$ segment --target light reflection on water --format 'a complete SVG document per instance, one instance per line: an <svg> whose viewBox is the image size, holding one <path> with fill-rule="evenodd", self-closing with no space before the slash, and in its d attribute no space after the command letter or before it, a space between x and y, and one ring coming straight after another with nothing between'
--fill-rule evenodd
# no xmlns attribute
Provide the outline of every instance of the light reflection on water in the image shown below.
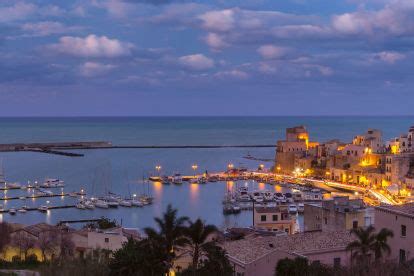
<svg viewBox="0 0 414 276"><path fill-rule="evenodd" d="M387 139L405 131L412 122L414 117L366 117L346 117L220 118L108 118L96 119L92 118L64 119L57 118L43 119L0 119L1 143L60 141L110 141L117 145L206 144L216 145L237 144L272 144L284 137L286 127L302 124L307 126L314 140L323 141L336 138L346 141L370 127L382 129ZM127 183L136 182L151 172L156 175L155 166L159 164L162 168L160 173L170 175L176 172L186 175L194 174L191 165L198 164L197 172L213 172L226 170L229 163L255 170L261 162L242 158L248 153L256 157L270 159L274 158L274 149L261 148L251 149L229 149L168 149L162 150L154 149L142 150L122 149L75 151L86 155L80 158L74 158L45 154L24 152L14 153L0 153L7 181L13 182L42 181L47 177L62 178L66 182L65 192L78 191L83 187L90 195L97 196L103 195L108 186L104 183L111 182L113 192L128 197ZM218 226L228 225L251 226L251 212L243 211L239 215L223 216L222 211L222 201L224 193L229 188L226 182L199 184L195 194L189 183L184 183L180 186L153 184L149 185L149 193L155 197L154 204L140 208L122 208L107 210L98 209L92 210L63 209L51 210L49 215L35 211L14 215L2 214L5 220L30 224L49 221L54 224L61 220L89 219L104 216L123 221L125 227L139 227L154 226L153 217L161 215L168 203L178 210L178 214L188 216L193 219L199 217ZM38 198L24 202L20 200L10 200L0 203L9 207L19 207L26 203L30 207L38 207L45 204L46 198ZM287 192L286 188L249 182L249 190L266 189L278 192ZM51 205L68 205L76 203L76 199L69 197L50 198ZM143 194L147 189L145 185L131 185L131 193ZM1 194L11 196L17 193L32 195L34 190L25 192L21 190ZM235 190L247 181L236 181L230 188ZM270 167L273 162L265 163L265 167Z"/></svg>

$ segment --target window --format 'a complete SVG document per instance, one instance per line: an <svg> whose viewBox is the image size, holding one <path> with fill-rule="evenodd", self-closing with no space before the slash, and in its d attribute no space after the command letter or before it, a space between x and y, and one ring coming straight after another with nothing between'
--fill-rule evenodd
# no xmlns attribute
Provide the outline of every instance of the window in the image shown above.
<svg viewBox="0 0 414 276"><path fill-rule="evenodd" d="M266 215L261 215L261 221L266 221Z"/></svg>
<svg viewBox="0 0 414 276"><path fill-rule="evenodd" d="M353 221L353 227L352 225L353 229L359 228L358 227L358 221Z"/></svg>
<svg viewBox="0 0 414 276"><path fill-rule="evenodd" d="M109 238L105 238L105 243L109 243Z"/></svg>
<svg viewBox="0 0 414 276"><path fill-rule="evenodd" d="M401 263L405 262L406 258L406 254L405 250L401 249L400 248L399 255L399 262Z"/></svg>
<svg viewBox="0 0 414 276"><path fill-rule="evenodd" d="M341 264L341 258L339 257L333 259L334 264L334 268L339 268Z"/></svg>
<svg viewBox="0 0 414 276"><path fill-rule="evenodd" d="M278 221L278 215L273 215L272 217L273 221Z"/></svg>
<svg viewBox="0 0 414 276"><path fill-rule="evenodd" d="M406 237L406 226L405 225L401 225L401 235L402 237Z"/></svg>
<svg viewBox="0 0 414 276"><path fill-rule="evenodd" d="M324 218L325 224L327 224L327 218L326 217Z"/></svg>

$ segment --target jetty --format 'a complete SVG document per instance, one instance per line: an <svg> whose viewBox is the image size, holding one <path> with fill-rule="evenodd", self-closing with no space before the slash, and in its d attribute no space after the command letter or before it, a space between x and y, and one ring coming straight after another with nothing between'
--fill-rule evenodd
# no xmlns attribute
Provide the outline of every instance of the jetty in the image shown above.
<svg viewBox="0 0 414 276"><path fill-rule="evenodd" d="M277 145L271 144L263 144L265 145L257 144L235 145L114 145L110 142L106 141L77 141L73 142L58 142L36 143L22 143L0 144L0 152L17 152L21 151L28 152L36 152L60 155L71 157L81 157L85 154L69 152L68 150L77 150L100 149L209 149L232 148L277 148ZM270 161L267 159L253 159L255 160Z"/></svg>
<svg viewBox="0 0 414 276"><path fill-rule="evenodd" d="M92 149L109 148L112 146L112 142L98 141L93 141L91 142L60 142L38 143L20 143L4 144L0 144L0 152L18 152L20 151L37 152L67 156L72 157L80 157L84 154L68 152L65 150L84 149Z"/></svg>

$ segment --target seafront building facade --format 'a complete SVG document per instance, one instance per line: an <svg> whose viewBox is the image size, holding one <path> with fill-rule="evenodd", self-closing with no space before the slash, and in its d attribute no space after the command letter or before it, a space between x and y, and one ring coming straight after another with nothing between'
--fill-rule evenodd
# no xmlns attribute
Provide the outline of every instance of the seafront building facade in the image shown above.
<svg viewBox="0 0 414 276"><path fill-rule="evenodd" d="M414 253L414 203L409 203L404 205L382 206L375 207L375 228L378 229L386 228L392 231L394 235L387 240L391 250L390 255L388 258L394 261L401 263L414 258Z"/></svg>
<svg viewBox="0 0 414 276"><path fill-rule="evenodd" d="M304 231L332 231L349 230L361 227L367 227L374 224L375 213L373 208L367 208L361 198L351 199L347 196L338 196L327 200L323 200L321 204L306 203L304 207Z"/></svg>
<svg viewBox="0 0 414 276"><path fill-rule="evenodd" d="M288 211L287 206L276 206L274 207L255 207L253 213L254 220L253 223L254 228L257 229L271 231L280 231L285 232L288 234L293 234L295 225L295 218L291 217Z"/></svg>
<svg viewBox="0 0 414 276"><path fill-rule="evenodd" d="M376 129L368 129L365 133L355 136L352 142L346 143L336 140L332 140L322 143L310 141L310 135L304 125L286 129L286 139L278 141L276 153L274 171L278 173L322 177L329 180L351 184L356 184L368 187L381 187L386 188L394 185L399 195L409 195L407 191L414 188L414 126L410 127L407 133L386 142L383 141L382 132Z"/></svg>

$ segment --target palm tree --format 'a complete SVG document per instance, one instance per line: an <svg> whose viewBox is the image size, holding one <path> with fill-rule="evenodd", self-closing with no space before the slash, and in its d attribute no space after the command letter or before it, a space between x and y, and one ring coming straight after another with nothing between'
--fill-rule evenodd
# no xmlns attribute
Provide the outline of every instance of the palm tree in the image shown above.
<svg viewBox="0 0 414 276"><path fill-rule="evenodd" d="M375 229L373 226L369 226L369 227L365 229L360 227L351 230L351 233L355 235L358 238L346 246L346 250L351 251L351 256L352 260L360 260L363 264L367 264L369 259L370 252L374 245L376 237L374 233Z"/></svg>
<svg viewBox="0 0 414 276"><path fill-rule="evenodd" d="M184 245L186 240L183 235L185 224L189 219L186 217L177 217L177 210L172 208L173 207L169 204L166 211L161 218L155 218L155 221L159 229L159 232L152 228L145 228L144 230L150 240L157 242L164 248L164 251L168 257L166 261L170 268L175 257L174 247Z"/></svg>
<svg viewBox="0 0 414 276"><path fill-rule="evenodd" d="M186 237L186 244L192 248L192 265L193 273L194 275L198 267L202 251L204 251L207 245L212 243L211 241L207 241L207 239L210 235L210 234L214 233L217 229L214 225L207 225L200 219L198 219L194 222L190 222L189 227L185 229L184 233Z"/></svg>
<svg viewBox="0 0 414 276"><path fill-rule="evenodd" d="M372 246L372 250L374 251L375 257L376 260L380 260L383 256L383 252L385 252L388 256L391 252L391 247L387 244L387 240L390 236L390 238L394 236L392 231L388 229L384 228L382 228L375 236L375 240Z"/></svg>

